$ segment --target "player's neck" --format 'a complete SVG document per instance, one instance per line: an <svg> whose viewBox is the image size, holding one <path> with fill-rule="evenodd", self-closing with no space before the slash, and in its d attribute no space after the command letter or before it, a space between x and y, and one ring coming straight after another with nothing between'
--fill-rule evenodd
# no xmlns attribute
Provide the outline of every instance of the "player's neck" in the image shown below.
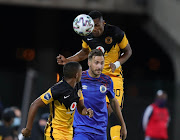
<svg viewBox="0 0 180 140"><path fill-rule="evenodd" d="M77 80L73 78L69 79L65 78L64 79L73 89L75 87L77 83L76 81Z"/></svg>
<svg viewBox="0 0 180 140"><path fill-rule="evenodd" d="M90 70L88 70L89 76L93 78L99 78L101 76L99 75L94 74L91 70Z"/></svg>

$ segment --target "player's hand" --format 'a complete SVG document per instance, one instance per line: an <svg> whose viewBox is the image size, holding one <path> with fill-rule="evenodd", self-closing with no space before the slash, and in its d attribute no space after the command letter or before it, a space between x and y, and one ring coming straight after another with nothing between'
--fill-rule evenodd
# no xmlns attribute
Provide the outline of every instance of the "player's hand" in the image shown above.
<svg viewBox="0 0 180 140"><path fill-rule="evenodd" d="M27 129L28 128L23 128L21 132L24 137L30 137L31 133L31 130Z"/></svg>
<svg viewBox="0 0 180 140"><path fill-rule="evenodd" d="M114 73L114 72L116 68L116 67L114 63L110 63L110 67L112 72Z"/></svg>
<svg viewBox="0 0 180 140"><path fill-rule="evenodd" d="M68 58L67 60L63 55L59 54L56 58L57 59L57 63L60 65L64 65L68 62Z"/></svg>
<svg viewBox="0 0 180 140"><path fill-rule="evenodd" d="M86 114L90 117L88 118L92 118L94 114L92 109L90 108L88 108Z"/></svg>
<svg viewBox="0 0 180 140"><path fill-rule="evenodd" d="M127 131L125 123L123 126L122 124L120 135L122 140L125 140L127 136Z"/></svg>

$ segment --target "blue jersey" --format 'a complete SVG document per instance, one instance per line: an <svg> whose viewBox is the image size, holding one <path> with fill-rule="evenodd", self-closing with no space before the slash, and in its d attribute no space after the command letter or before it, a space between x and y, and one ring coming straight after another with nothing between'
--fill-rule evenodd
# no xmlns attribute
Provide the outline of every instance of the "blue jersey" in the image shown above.
<svg viewBox="0 0 180 140"><path fill-rule="evenodd" d="M104 134L106 131L108 120L108 114L106 102L106 95L111 99L112 99L116 96L115 95L113 91L113 83L110 77L106 75L102 74L101 74L99 78L94 78L89 76L88 70L82 73L82 79L81 77L82 86L83 90L82 90L84 98L84 103L86 107L86 108L90 108L94 111L94 115L91 119L87 116L88 115L84 116L78 113L77 109L76 109L74 117L74 124L73 122L74 132L77 133L82 133L80 132L87 133L94 133L100 135L104 135Z"/></svg>

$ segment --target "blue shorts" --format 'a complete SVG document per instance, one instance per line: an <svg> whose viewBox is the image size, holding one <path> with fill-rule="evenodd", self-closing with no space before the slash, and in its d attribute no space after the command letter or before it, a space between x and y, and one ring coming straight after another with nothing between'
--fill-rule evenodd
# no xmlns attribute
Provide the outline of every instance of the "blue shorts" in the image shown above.
<svg viewBox="0 0 180 140"><path fill-rule="evenodd" d="M106 132L104 135L99 135L91 133L75 133L74 136L73 140L107 140Z"/></svg>

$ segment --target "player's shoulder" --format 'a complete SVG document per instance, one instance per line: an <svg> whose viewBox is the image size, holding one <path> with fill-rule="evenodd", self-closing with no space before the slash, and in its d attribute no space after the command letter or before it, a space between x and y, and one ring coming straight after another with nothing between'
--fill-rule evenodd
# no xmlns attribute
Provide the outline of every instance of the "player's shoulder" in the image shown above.
<svg viewBox="0 0 180 140"><path fill-rule="evenodd" d="M102 73L101 76L102 79L108 82L108 83L112 81L111 77Z"/></svg>
<svg viewBox="0 0 180 140"><path fill-rule="evenodd" d="M117 26L108 24L106 24L105 27L105 31L106 31L113 34L124 34L124 31Z"/></svg>
<svg viewBox="0 0 180 140"><path fill-rule="evenodd" d="M60 81L51 87L51 90L52 94L56 94L57 95L58 94L59 95L65 92L67 89L66 83L62 80Z"/></svg>
<svg viewBox="0 0 180 140"><path fill-rule="evenodd" d="M84 77L88 76L88 74L87 69L86 71L82 71L82 77Z"/></svg>

